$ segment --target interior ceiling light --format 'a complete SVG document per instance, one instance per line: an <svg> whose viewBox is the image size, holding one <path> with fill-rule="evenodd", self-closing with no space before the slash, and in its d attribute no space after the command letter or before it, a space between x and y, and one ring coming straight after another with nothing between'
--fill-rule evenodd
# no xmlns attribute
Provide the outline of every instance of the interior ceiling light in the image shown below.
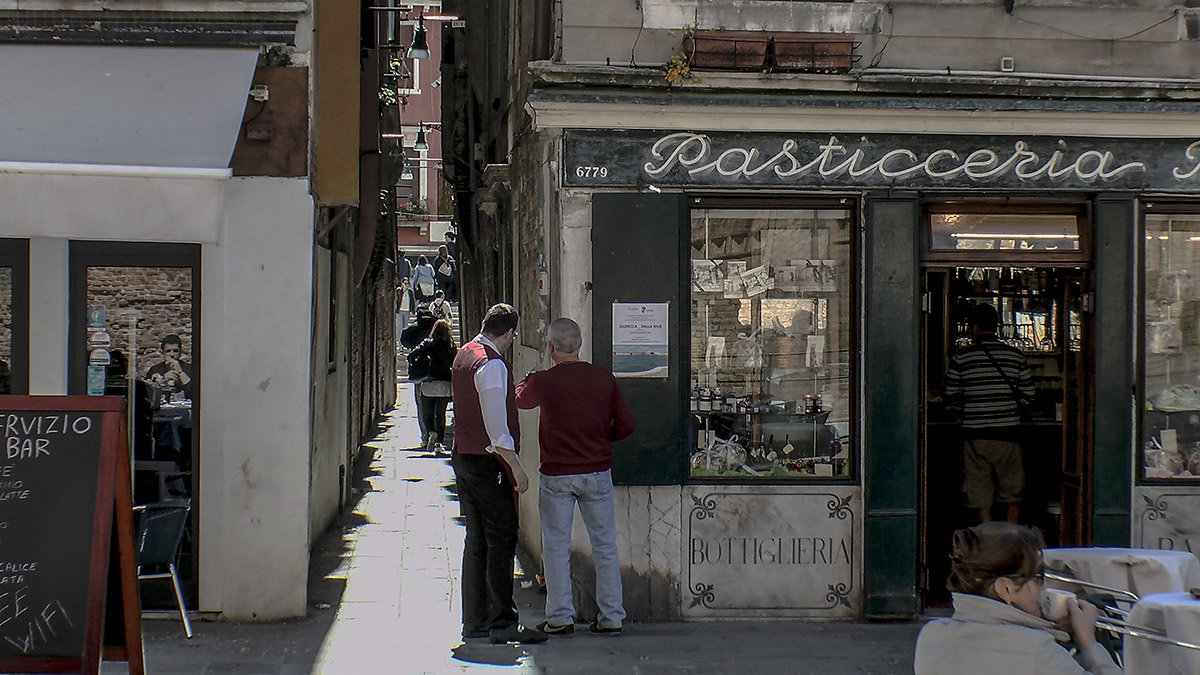
<svg viewBox="0 0 1200 675"><path fill-rule="evenodd" d="M1078 239L1079 235L1061 234L1003 233L952 233L951 237L955 238L970 239Z"/></svg>

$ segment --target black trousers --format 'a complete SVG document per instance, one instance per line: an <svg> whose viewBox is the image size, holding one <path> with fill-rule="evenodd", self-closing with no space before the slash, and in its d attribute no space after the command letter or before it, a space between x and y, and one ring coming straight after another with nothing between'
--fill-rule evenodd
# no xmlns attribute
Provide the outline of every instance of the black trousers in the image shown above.
<svg viewBox="0 0 1200 675"><path fill-rule="evenodd" d="M466 530L461 579L463 634L484 633L491 629L505 628L518 622L518 614L513 598L514 559L518 537L518 522L514 489L501 460L493 455L466 455L455 452L452 458L460 507Z"/></svg>
<svg viewBox="0 0 1200 675"><path fill-rule="evenodd" d="M446 426L446 410L451 399L447 397L429 397L420 393L420 384L417 384L417 402L419 423L422 433L422 446L427 442L429 433L435 433L437 443L444 443Z"/></svg>

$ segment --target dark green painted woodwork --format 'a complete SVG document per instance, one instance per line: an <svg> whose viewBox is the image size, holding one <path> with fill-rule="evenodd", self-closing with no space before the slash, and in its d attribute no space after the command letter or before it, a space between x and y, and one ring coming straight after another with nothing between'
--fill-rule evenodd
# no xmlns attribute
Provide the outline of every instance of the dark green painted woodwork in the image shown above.
<svg viewBox="0 0 1200 675"><path fill-rule="evenodd" d="M1130 460L1134 439L1130 412L1134 401L1133 339L1136 316L1133 289L1133 262L1136 258L1135 202L1127 196L1099 196L1095 206L1095 294L1094 339L1095 381L1093 488L1093 525L1092 544L1099 546L1129 546L1130 492Z"/></svg>
<svg viewBox="0 0 1200 675"><path fill-rule="evenodd" d="M610 369L612 365L612 302L669 302L670 342L669 379L620 379L621 388L636 420L637 430L631 437L614 445L613 478L617 484L634 485L683 484L687 476L686 403L686 373L690 341L690 311L682 304L688 300L682 286L690 277L690 262L685 261L690 252L690 227L687 200L681 195L624 193L620 194L597 193L592 200L592 362Z"/></svg>
<svg viewBox="0 0 1200 675"><path fill-rule="evenodd" d="M920 226L918 201L914 198L873 198L867 201L864 260L865 322L862 347L864 382L863 401L865 465L863 469L865 509L865 614L869 617L911 616L919 612L917 588L918 514L918 449L920 322L918 259Z"/></svg>

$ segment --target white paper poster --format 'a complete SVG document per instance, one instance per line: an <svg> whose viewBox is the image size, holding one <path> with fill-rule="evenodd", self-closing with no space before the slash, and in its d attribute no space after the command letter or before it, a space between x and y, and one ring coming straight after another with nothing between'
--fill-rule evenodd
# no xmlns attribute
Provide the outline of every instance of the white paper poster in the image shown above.
<svg viewBox="0 0 1200 675"><path fill-rule="evenodd" d="M616 377L667 378L669 358L668 303L613 303L612 328L613 372Z"/></svg>

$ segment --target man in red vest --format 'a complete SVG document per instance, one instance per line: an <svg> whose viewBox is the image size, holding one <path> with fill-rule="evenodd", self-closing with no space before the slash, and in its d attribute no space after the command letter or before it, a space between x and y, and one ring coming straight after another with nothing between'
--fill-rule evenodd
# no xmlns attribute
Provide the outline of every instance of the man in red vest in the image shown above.
<svg viewBox="0 0 1200 675"><path fill-rule="evenodd" d="M452 461L460 507L466 530L461 580L463 639L488 637L492 643L533 643L548 640L546 633L521 626L513 597L514 560L518 536L517 497L528 489L528 478L519 460L519 430L513 378L502 356L517 337L518 314L512 306L501 303L490 308L484 318L480 334L460 348L451 367L455 419Z"/></svg>

